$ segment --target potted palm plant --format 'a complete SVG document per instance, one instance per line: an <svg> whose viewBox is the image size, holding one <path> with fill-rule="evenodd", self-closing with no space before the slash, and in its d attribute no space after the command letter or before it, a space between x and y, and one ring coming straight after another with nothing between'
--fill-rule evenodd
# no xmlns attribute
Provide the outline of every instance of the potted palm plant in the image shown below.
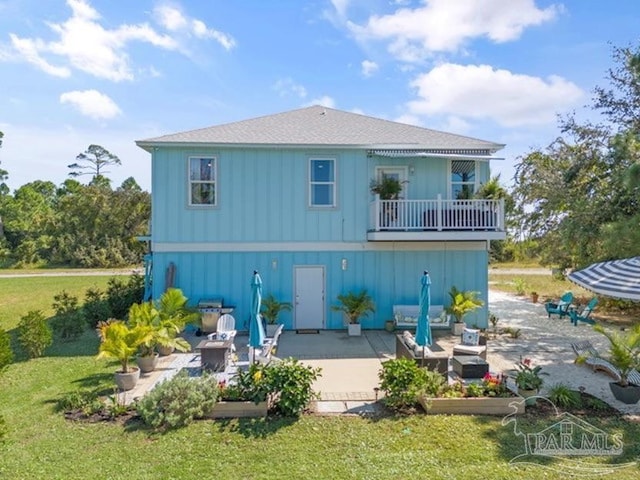
<svg viewBox="0 0 640 480"><path fill-rule="evenodd" d="M175 350L186 352L190 350L191 346L184 338L178 337L187 324L198 320L198 314L189 310L186 306L187 299L180 290L171 288L166 291L155 305L151 302L132 305L129 310L128 321L131 326L145 326L151 329L152 335L140 345L139 354L136 360L142 372L146 373L154 370L157 363L159 354L156 350L164 350L167 355Z"/></svg>
<svg viewBox="0 0 640 480"><path fill-rule="evenodd" d="M370 313L375 312L375 304L365 289L357 293L351 292L345 294L341 294L337 296L339 304L331 306L332 310L342 312L347 320L348 330L350 336L357 336L361 335L361 326L359 322L361 317L366 316Z"/></svg>
<svg viewBox="0 0 640 480"><path fill-rule="evenodd" d="M278 325L278 318L281 312L286 311L291 311L292 307L291 303L278 301L273 294L269 294L262 300L261 309L261 314L266 322L266 335L269 337L273 337Z"/></svg>
<svg viewBox="0 0 640 480"><path fill-rule="evenodd" d="M450 297L450 305L445 308L446 313L453 315L455 320L452 326L453 333L456 335L461 335L465 327L464 316L476 309L484 305L484 302L477 297L480 292L470 291L460 291L453 285L448 293Z"/></svg>
<svg viewBox="0 0 640 480"><path fill-rule="evenodd" d="M151 327L140 325L132 327L119 320L112 320L99 324L98 333L101 341L97 358L111 358L119 361L121 365L121 370L115 373L115 381L118 388L123 391L130 390L134 388L139 378L140 372L139 368L130 366L130 362L135 355L142 344L150 340L153 334Z"/></svg>
<svg viewBox="0 0 640 480"><path fill-rule="evenodd" d="M640 367L640 324L635 325L630 331L624 332L615 332L606 330L601 324L595 324L594 330L604 335L609 341L609 357L606 359L618 370L619 376L619 380L609 383L610 389L614 397L621 402L628 404L636 404L640 399L640 386L629 384L629 374Z"/></svg>

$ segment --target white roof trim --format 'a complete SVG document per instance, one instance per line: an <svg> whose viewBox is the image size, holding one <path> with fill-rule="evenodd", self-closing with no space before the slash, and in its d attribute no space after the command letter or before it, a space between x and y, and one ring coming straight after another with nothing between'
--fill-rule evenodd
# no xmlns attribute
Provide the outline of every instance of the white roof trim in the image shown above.
<svg viewBox="0 0 640 480"><path fill-rule="evenodd" d="M441 151L419 150L372 150L368 153L372 155L390 158L428 157L447 158L465 160L479 160L483 161L498 160L504 160L504 157L497 157L481 153L474 154L468 153L462 153Z"/></svg>

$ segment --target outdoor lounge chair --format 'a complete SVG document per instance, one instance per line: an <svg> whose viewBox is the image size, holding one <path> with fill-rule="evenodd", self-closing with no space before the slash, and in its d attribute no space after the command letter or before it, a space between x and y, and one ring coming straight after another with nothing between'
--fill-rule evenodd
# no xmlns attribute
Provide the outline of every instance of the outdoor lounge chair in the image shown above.
<svg viewBox="0 0 640 480"><path fill-rule="evenodd" d="M600 356L596 349L589 340L583 341L572 343L571 346L578 359L578 357L584 360L584 364L590 366L594 372L597 371L601 371L612 377L616 381L620 381L620 374L617 368L608 361ZM628 382L635 385L640 385L640 372L633 370L628 375Z"/></svg>
<svg viewBox="0 0 640 480"><path fill-rule="evenodd" d="M550 319L552 314L557 314L561 318L569 315L569 311L571 304L573 300L573 292L565 292L562 296L558 302L548 302L544 305Z"/></svg>
<svg viewBox="0 0 640 480"><path fill-rule="evenodd" d="M569 309L569 315L574 326L577 326L579 320L580 321L590 324L595 324L594 318L593 320L590 316L598 301L595 296L584 308L580 313L573 309Z"/></svg>

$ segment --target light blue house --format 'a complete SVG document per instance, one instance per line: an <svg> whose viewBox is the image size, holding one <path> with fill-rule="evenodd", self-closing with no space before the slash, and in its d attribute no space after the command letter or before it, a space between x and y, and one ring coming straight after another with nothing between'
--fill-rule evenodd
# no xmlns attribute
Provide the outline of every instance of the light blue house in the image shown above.
<svg viewBox="0 0 640 480"><path fill-rule="evenodd" d="M450 286L480 292L480 298L487 301L489 240L505 239L504 206L500 200L467 199L490 175L489 162L504 145L318 106L135 142L152 155L152 228L150 234L153 298L157 298L165 289L167 268L175 266L174 286L182 289L194 306L202 298L223 297L225 304L237 306L233 313L239 329L246 328L249 316L252 271L259 270L264 284L264 294L273 293L279 300L292 302L294 309L281 315L287 329L345 329L341 314L330 310L338 294L367 289L376 302L376 313L362 320L362 328L382 328L393 316L393 305L417 304L422 272L428 270L432 279L431 304L447 304ZM370 183L386 175L399 179L404 187L398 200L382 200L371 192ZM487 326L487 306L466 318L469 325Z"/></svg>

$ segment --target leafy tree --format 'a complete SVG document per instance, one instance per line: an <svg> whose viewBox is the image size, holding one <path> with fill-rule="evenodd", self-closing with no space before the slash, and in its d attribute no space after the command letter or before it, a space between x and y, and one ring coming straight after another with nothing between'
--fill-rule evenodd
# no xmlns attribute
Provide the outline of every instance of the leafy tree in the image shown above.
<svg viewBox="0 0 640 480"><path fill-rule="evenodd" d="M112 165L121 165L121 161L118 157L99 145L91 144L85 152L79 154L76 158L76 162L67 166L72 170L68 175L74 177L84 175L93 175L94 178L99 177L108 172L103 169Z"/></svg>
<svg viewBox="0 0 640 480"><path fill-rule="evenodd" d="M640 254L640 234L636 233L639 219L640 195L640 53L630 48L615 48L613 56L618 65L608 71L609 87L596 87L593 108L607 119L606 124L578 123L573 115L560 120L561 135L546 148L533 151L521 158L516 168L514 195L520 214L523 237L537 240L543 263L556 264L562 267L579 266L600 260Z"/></svg>
<svg viewBox="0 0 640 480"><path fill-rule="evenodd" d="M0 213L4 220L4 234L9 249L14 259L20 263L31 264L36 263L48 258L52 239L50 233L55 221L55 210L57 199L55 186L52 182L36 181L25 185L16 190L12 197L3 198Z"/></svg>

